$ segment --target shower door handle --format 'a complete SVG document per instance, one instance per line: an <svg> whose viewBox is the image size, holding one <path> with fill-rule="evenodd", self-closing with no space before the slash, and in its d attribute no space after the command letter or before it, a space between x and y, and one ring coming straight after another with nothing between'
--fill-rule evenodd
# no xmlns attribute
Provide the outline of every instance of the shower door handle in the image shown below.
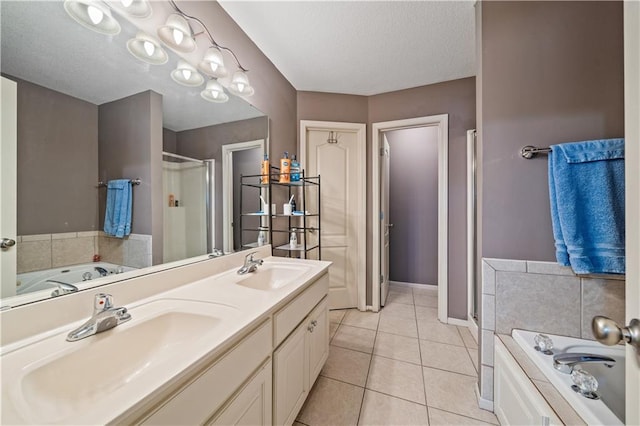
<svg viewBox="0 0 640 426"><path fill-rule="evenodd" d="M0 241L0 248L5 249L7 249L15 245L15 240L7 238L2 238Z"/></svg>

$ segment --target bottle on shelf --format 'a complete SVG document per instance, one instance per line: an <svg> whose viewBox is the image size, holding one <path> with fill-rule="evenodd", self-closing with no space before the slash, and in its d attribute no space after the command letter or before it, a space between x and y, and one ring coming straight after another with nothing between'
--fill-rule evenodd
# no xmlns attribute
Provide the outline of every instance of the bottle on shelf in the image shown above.
<svg viewBox="0 0 640 426"><path fill-rule="evenodd" d="M283 158L281 158L280 163L280 177L279 182L282 183L289 183L290 181L290 171L291 165L288 152L285 151L284 154Z"/></svg>
<svg viewBox="0 0 640 426"><path fill-rule="evenodd" d="M292 155L291 164L291 171L290 178L292 182L296 182L300 181L300 164L297 160L296 154Z"/></svg>
<svg viewBox="0 0 640 426"><path fill-rule="evenodd" d="M298 243L297 240L297 235L295 230L294 228L290 234L290 238L289 242L290 248L296 248Z"/></svg>
<svg viewBox="0 0 640 426"><path fill-rule="evenodd" d="M261 229L258 234L257 243L258 246L262 246L265 245L266 241L266 233L264 229Z"/></svg>
<svg viewBox="0 0 640 426"><path fill-rule="evenodd" d="M260 183L263 184L268 184L269 182L269 176L270 170L268 158L268 153L264 153L264 158L261 164L261 178Z"/></svg>

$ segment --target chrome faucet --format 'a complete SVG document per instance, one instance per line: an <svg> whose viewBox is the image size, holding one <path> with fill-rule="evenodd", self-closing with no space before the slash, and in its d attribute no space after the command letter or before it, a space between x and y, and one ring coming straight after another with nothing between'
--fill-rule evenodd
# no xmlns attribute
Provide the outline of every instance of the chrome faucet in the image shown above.
<svg viewBox="0 0 640 426"><path fill-rule="evenodd" d="M79 340L115 327L118 325L131 319L131 315L127 311L127 307L113 307L113 297L108 294L100 293L95 295L94 304L94 311L92 316L82 325L68 334L66 340L72 342Z"/></svg>
<svg viewBox="0 0 640 426"><path fill-rule="evenodd" d="M257 267L263 264L263 259L254 259L254 255L258 252L252 252L245 256L244 264L237 272L237 274L242 275L256 271Z"/></svg>
<svg viewBox="0 0 640 426"><path fill-rule="evenodd" d="M108 271L104 268L97 266L98 267L94 267L94 270L98 272L100 275L101 276L106 276L108 275Z"/></svg>
<svg viewBox="0 0 640 426"><path fill-rule="evenodd" d="M44 282L50 282L56 284L57 288L51 293L51 297L56 297L65 294L78 291L78 287L72 284L60 281L48 279Z"/></svg>
<svg viewBox="0 0 640 426"><path fill-rule="evenodd" d="M585 353L564 353L560 354L553 355L553 367L563 373L571 374L577 364L592 363L602 363L609 368L611 368L615 365L616 361L615 359L605 356Z"/></svg>

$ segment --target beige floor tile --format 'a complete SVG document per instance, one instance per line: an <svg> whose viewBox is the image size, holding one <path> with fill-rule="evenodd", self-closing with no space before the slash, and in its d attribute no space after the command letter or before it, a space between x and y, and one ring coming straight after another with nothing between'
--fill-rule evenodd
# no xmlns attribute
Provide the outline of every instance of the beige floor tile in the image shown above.
<svg viewBox="0 0 640 426"><path fill-rule="evenodd" d="M417 320L419 338L423 340L429 340L459 346L464 346L463 342L456 327L456 326L441 323L437 321L435 322L428 320Z"/></svg>
<svg viewBox="0 0 640 426"><path fill-rule="evenodd" d="M293 426L308 426L303 423L296 421L294 421L293 424Z"/></svg>
<svg viewBox="0 0 640 426"><path fill-rule="evenodd" d="M344 317L347 310L340 309L342 310L333 310L329 311L329 318L331 323L340 323Z"/></svg>
<svg viewBox="0 0 640 426"><path fill-rule="evenodd" d="M367 353L372 353L373 349L376 332L375 331L341 324L339 327L331 342L332 345L338 346L344 348L351 349Z"/></svg>
<svg viewBox="0 0 640 426"><path fill-rule="evenodd" d="M478 370L478 350L476 349L471 349L467 348L467 350L477 373Z"/></svg>
<svg viewBox="0 0 640 426"><path fill-rule="evenodd" d="M438 321L438 312L437 307L435 308L420 306L415 306L416 316L417 320L433 321L431 322Z"/></svg>
<svg viewBox="0 0 640 426"><path fill-rule="evenodd" d="M387 303L397 303L408 304L413 305L413 293L409 292L389 291L387 299Z"/></svg>
<svg viewBox="0 0 640 426"><path fill-rule="evenodd" d="M413 290L411 286L406 285L396 284L390 283L389 287L390 291L396 292L407 293L413 294Z"/></svg>
<svg viewBox="0 0 640 426"><path fill-rule="evenodd" d="M331 340L335 334L339 326L339 324L337 323L331 323L330 321L329 328L329 339Z"/></svg>
<svg viewBox="0 0 640 426"><path fill-rule="evenodd" d="M365 353L339 347L331 345L329 351L329 355L320 375L363 387L365 386L371 358L371 355Z"/></svg>
<svg viewBox="0 0 640 426"><path fill-rule="evenodd" d="M357 327L365 328L373 330L377 330L380 313L368 312L362 312L354 309L347 312L341 323L352 326Z"/></svg>
<svg viewBox="0 0 640 426"><path fill-rule="evenodd" d="M476 399L475 390L477 378L430 368L424 366L423 370L425 385L427 392L427 402L428 406L458 414L487 422L498 424L497 420L494 414L479 408Z"/></svg>
<svg viewBox="0 0 640 426"><path fill-rule="evenodd" d="M467 348L475 349L479 348L478 347L477 343L468 327L458 326L457 327L463 340L464 344Z"/></svg>
<svg viewBox="0 0 640 426"><path fill-rule="evenodd" d="M414 319L405 318L391 315L386 315L381 317L379 324L378 330L383 332L411 337L418 337L416 324L416 320Z"/></svg>
<svg viewBox="0 0 640 426"><path fill-rule="evenodd" d="M417 286L413 287L413 294L416 295L422 295L437 296L437 286L433 286L425 285L419 287Z"/></svg>
<svg viewBox="0 0 640 426"><path fill-rule="evenodd" d="M323 377L319 377L311 390L309 395L298 416L298 421L310 426L323 425L356 425L358 417L364 390L363 388Z"/></svg>
<svg viewBox="0 0 640 426"><path fill-rule="evenodd" d="M432 426L448 426L452 425L461 426L472 426L476 425L480 426L485 425L490 425L490 423L483 422L479 420L467 417L462 416L444 411L429 407L428 411L429 413L429 424Z"/></svg>
<svg viewBox="0 0 640 426"><path fill-rule="evenodd" d="M374 349L374 355L381 356L411 363L420 364L420 351L418 339L414 338L381 332L378 332L376 338Z"/></svg>
<svg viewBox="0 0 640 426"><path fill-rule="evenodd" d="M422 361L422 365L429 367L440 369L476 377L476 371L465 347L451 345L425 340L420 340L420 348Z"/></svg>
<svg viewBox="0 0 640 426"><path fill-rule="evenodd" d="M413 305L397 303L389 303L383 307L381 311L382 316L392 315L401 317L406 318L415 319L415 310Z"/></svg>
<svg viewBox="0 0 640 426"><path fill-rule="evenodd" d="M362 406L358 425L429 425L426 406L414 403L390 396L368 390L366 389Z"/></svg>
<svg viewBox="0 0 640 426"><path fill-rule="evenodd" d="M414 304L417 306L421 306L437 308L438 306L438 298L437 294L433 295L422 293L417 293L419 294L414 293Z"/></svg>
<svg viewBox="0 0 640 426"><path fill-rule="evenodd" d="M423 381L420 372L421 367L417 365L381 357L377 356L373 356L369 374L366 385L366 388L386 394L422 404L425 404L425 398Z"/></svg>

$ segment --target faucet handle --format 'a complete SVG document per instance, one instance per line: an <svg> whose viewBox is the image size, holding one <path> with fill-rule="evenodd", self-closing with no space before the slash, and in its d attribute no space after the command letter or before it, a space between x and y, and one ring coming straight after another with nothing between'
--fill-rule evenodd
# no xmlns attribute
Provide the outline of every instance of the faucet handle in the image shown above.
<svg viewBox="0 0 640 426"><path fill-rule="evenodd" d="M101 293L97 293L94 298L94 313L98 313L109 309L113 307L113 296L109 294Z"/></svg>
<svg viewBox="0 0 640 426"><path fill-rule="evenodd" d="M254 261L254 255L258 252L256 251L250 253L245 256L245 261Z"/></svg>

